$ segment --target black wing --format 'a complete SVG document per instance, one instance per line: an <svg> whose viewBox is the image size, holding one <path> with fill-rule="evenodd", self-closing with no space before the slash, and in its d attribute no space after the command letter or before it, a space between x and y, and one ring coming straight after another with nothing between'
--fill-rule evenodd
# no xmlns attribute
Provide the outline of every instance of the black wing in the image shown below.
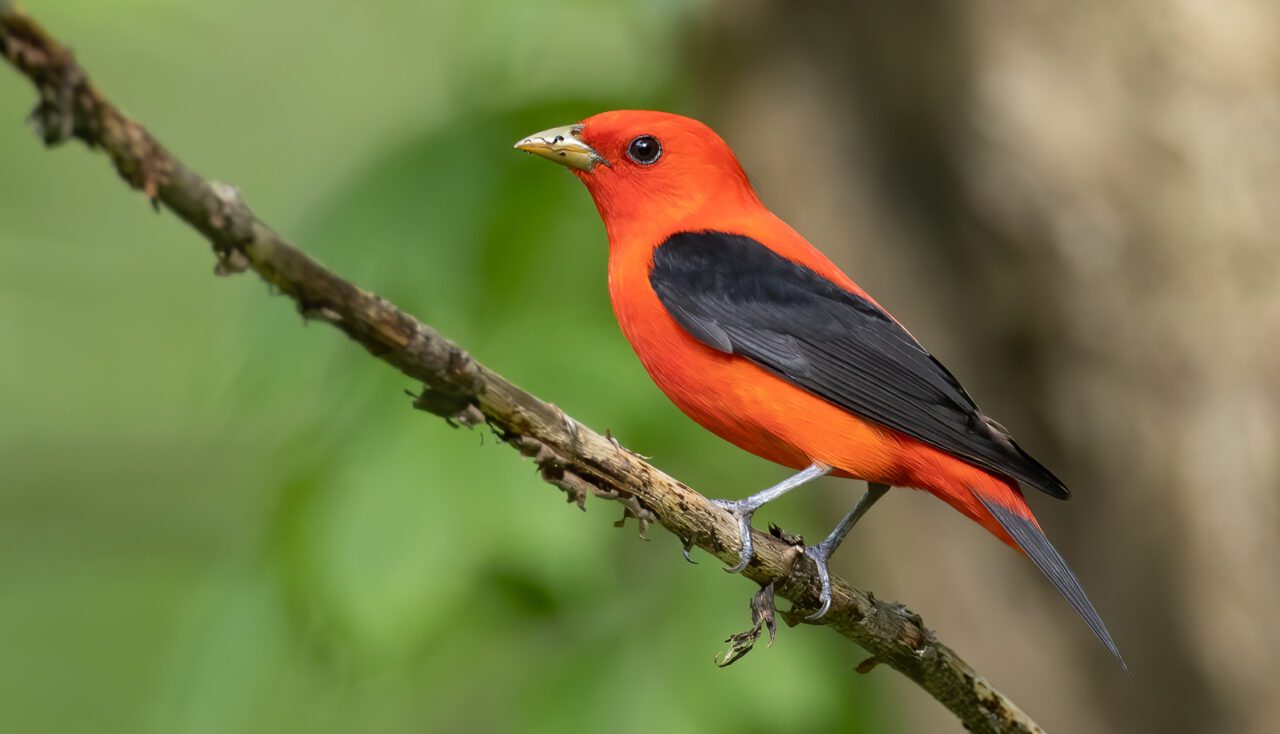
<svg viewBox="0 0 1280 734"><path fill-rule="evenodd" d="M1015 444L1001 426L984 416L954 376L904 329L874 304L804 267L777 254L752 238L716 232L688 232L675 234L656 249L649 281L670 315L696 339L715 349L747 358L808 391L846 409L999 474L1005 475L1060 499L1070 496L1060 479Z"/></svg>

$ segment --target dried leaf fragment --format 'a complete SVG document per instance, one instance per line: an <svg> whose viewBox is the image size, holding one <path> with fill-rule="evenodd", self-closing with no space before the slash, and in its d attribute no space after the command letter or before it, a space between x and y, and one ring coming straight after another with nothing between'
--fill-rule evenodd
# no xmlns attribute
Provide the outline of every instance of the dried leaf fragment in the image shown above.
<svg viewBox="0 0 1280 734"><path fill-rule="evenodd" d="M776 638L776 609L774 601L774 584L770 582L759 590L751 599L750 606L752 625L749 629L731 636L724 641L730 644L726 652L716 657L715 662L718 667L726 667L745 656L753 648L763 629L768 629L770 646Z"/></svg>

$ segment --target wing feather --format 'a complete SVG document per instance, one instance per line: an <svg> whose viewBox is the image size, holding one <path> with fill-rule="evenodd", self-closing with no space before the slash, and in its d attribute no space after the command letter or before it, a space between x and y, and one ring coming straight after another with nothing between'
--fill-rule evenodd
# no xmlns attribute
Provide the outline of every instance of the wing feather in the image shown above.
<svg viewBox="0 0 1280 734"><path fill-rule="evenodd" d="M748 237L709 231L674 234L655 250L649 282L670 316L695 338L715 349L747 358L798 386L863 417L903 433L967 461L1060 498L1069 496L1061 481L1017 445L998 424L984 416L953 374L919 344L904 328L873 303Z"/></svg>

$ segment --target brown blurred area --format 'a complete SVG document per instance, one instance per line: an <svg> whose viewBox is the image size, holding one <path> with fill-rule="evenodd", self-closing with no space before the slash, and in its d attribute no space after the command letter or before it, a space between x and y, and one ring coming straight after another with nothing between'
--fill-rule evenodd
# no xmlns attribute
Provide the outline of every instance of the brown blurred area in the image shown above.
<svg viewBox="0 0 1280 734"><path fill-rule="evenodd" d="M954 370L983 406L1074 488L1069 504L1032 496L1033 507L1106 618L1134 674L1128 678L1030 565L930 498L902 491L883 504L836 559L854 581L905 603L1051 732L1280 732L1280 632L1271 620L1280 604L1280 242L1280 42L1280 5L1266 0L1199 2L930 2L721 2L693 42L693 59L705 67L704 112L739 154L767 204L828 253ZM915 732L951 731L957 724L903 679L891 683ZM848 496L824 510L835 518Z"/></svg>

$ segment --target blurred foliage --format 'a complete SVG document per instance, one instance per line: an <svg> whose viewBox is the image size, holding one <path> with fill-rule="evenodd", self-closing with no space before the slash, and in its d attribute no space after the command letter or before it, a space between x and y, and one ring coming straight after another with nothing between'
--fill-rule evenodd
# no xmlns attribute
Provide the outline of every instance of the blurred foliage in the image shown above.
<svg viewBox="0 0 1280 734"><path fill-rule="evenodd" d="M711 665L723 637L746 626L750 584L723 576L716 562L686 565L672 536L655 528L650 544L612 526L622 508L595 500L583 516L483 431L458 431L411 409L403 392L416 386L325 327L304 325L292 307L251 276L216 280L206 246L174 218L156 215L81 147L44 152L20 122L33 99L25 82L6 70L0 77L0 436L0 731L239 732L780 731L859 731L877 721L869 679L852 674L860 652L821 630L782 631L778 644L722 671ZM526 133L619 106L688 107L698 72L680 65L682 33L704 11L696 2L410 3L30 0L28 9L77 51L100 86L197 169L240 186L258 213L333 268L423 317L511 378L598 429L607 428L665 468L711 493L740 496L778 473L693 427L650 384L615 326L605 290L605 236L587 195L567 173L512 152L511 142ZM815 534L825 529L793 505L767 517Z"/></svg>

